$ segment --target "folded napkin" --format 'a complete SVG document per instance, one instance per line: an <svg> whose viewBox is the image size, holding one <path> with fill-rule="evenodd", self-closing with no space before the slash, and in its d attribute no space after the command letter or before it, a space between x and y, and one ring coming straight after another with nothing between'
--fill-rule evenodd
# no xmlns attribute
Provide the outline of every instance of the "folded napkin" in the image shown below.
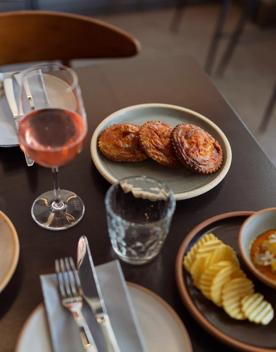
<svg viewBox="0 0 276 352"><path fill-rule="evenodd" d="M0 73L0 80L3 81L7 78L12 78L12 82L11 91L7 92L5 86L3 86L1 91L0 98L0 146L6 147L18 145L18 141L17 130L14 118L12 112L13 110L10 108L9 103L7 96L9 94L14 96L16 104L16 108L19 109L20 103L20 91L22 79L22 75L21 72L8 72L4 73ZM32 92L35 98L45 97L45 95L42 91L40 82L31 82L32 86Z"/></svg>
<svg viewBox="0 0 276 352"><path fill-rule="evenodd" d="M98 278L106 308L121 352L145 352L146 350L138 323L128 290L120 265L118 261L113 261L96 267ZM56 275L41 275L41 282L44 299L49 325L53 349L56 352L72 352L81 351L82 347L78 329L68 310L61 305L57 284ZM88 305L84 305L83 312L91 329L94 338L98 343L98 326Z"/></svg>
<svg viewBox="0 0 276 352"><path fill-rule="evenodd" d="M3 90L3 94L1 91L0 96L0 146L6 147L18 145L18 140L16 126L5 95Z"/></svg>

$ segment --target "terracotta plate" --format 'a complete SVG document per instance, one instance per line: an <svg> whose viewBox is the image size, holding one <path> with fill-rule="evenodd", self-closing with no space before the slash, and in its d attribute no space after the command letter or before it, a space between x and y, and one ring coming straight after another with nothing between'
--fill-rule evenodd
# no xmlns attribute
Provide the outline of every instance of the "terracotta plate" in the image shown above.
<svg viewBox="0 0 276 352"><path fill-rule="evenodd" d="M189 199L200 195L209 191L219 184L224 178L228 172L232 161L232 154L229 142L222 130L208 118L196 112L186 108L178 106L165 104L151 103L153 104L142 104L128 107L115 112L103 120L94 131L91 142L91 153L92 159L96 167L103 177L112 184L125 177L143 175L162 180L171 188L174 193L176 200ZM149 120L157 120L167 123L173 127L180 123L191 123L199 126L207 131L218 140L223 150L224 156L223 166L216 173L209 175L199 175L189 171L184 168L174 169L160 165L152 160L147 160L142 162L128 163L112 162L105 158L98 150L97 143L100 133L107 127L113 124L124 123L132 123L140 125Z"/></svg>
<svg viewBox="0 0 276 352"><path fill-rule="evenodd" d="M276 312L276 298L275 291L262 283L249 272L242 262L238 248L238 235L240 227L247 217L253 213L248 211L239 211L222 214L211 218L203 222L197 226L187 235L178 252L176 263L176 278L181 297L188 310L203 327L213 335L218 338L223 342L244 351L263 352L267 352L276 351L276 317L266 326L256 325L247 321L237 321L227 316L223 309L216 306L210 301L205 298L193 285L190 276L183 267L183 257L191 247L200 237L206 233L211 232L226 243L233 247L238 254L242 268L246 273L250 279L254 281L256 292L262 293L265 297L273 306Z"/></svg>

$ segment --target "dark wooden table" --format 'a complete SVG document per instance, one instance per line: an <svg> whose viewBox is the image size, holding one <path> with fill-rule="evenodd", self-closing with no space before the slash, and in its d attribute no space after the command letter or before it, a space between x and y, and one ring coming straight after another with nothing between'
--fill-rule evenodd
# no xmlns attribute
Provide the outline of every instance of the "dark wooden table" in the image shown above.
<svg viewBox="0 0 276 352"><path fill-rule="evenodd" d="M93 130L101 120L111 113L123 107L139 103L156 102L176 104L193 109L207 116L223 129L231 144L233 153L233 160L231 168L224 181L214 189L206 194L193 199L178 202L170 233L161 254L150 264L140 267L135 267L122 264L126 279L142 285L154 291L166 300L177 312L183 320L191 336L194 351L232 351L203 330L194 320L186 310L179 297L175 281L175 258L180 244L187 233L198 223L211 216L228 211L237 210L255 210L276 205L276 170L241 121L219 93L209 79L191 58L170 56L147 58L139 57L131 59L104 61L87 68L77 69L89 122L89 132L84 150L79 157L61 170L60 174L62 187L73 190L83 198L86 206L86 213L82 221L75 227L69 230L58 232L51 232L40 228L31 220L30 210L32 202L36 196L52 187L50 171L38 166L27 168L22 154L18 148L0 149L0 209L8 215L17 229L20 243L20 258L16 272L9 284L0 295L0 352L13 352L17 338L24 322L33 310L42 300L39 275L54 271L54 258L71 255L75 257L78 238L85 233L88 237L96 264L104 263L114 258L107 233L104 204L104 195L109 185L100 175L92 164L90 153L90 141Z"/></svg>

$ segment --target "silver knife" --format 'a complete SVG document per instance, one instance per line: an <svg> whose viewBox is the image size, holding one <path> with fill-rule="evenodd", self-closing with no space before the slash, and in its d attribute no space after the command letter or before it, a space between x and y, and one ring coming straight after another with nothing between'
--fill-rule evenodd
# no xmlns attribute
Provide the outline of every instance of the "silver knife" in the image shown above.
<svg viewBox="0 0 276 352"><path fill-rule="evenodd" d="M15 97L14 92L13 79L11 76L7 76L9 77L4 78L3 82L5 94L7 100L14 119L15 121L16 127L18 130L18 122L22 116L23 115L19 113L19 111ZM29 156L24 153L27 166L33 166L34 162Z"/></svg>
<svg viewBox="0 0 276 352"><path fill-rule="evenodd" d="M101 329L106 345L106 352L120 352L120 350L108 316L102 295L98 280L97 275L90 250L88 241L86 236L82 236L79 240L78 244L77 263L80 278L84 296L94 315Z"/></svg>
<svg viewBox="0 0 276 352"><path fill-rule="evenodd" d="M25 79L24 82L24 87L26 95L27 98L31 109L34 110L37 108L45 108L49 106L50 106L49 99L47 92L46 86L44 80L43 74L40 68L36 71L38 72L38 77L36 78L34 77L30 79L29 80ZM22 71L14 74L13 76L18 85L21 86L23 82L24 71ZM35 99L36 97L36 102L34 101L34 97L31 91L31 86L36 88L35 89L36 93L40 92L40 95L36 94ZM40 90L37 91L37 90L40 86ZM41 92L43 92L42 96Z"/></svg>
<svg viewBox="0 0 276 352"><path fill-rule="evenodd" d="M16 100L15 99L13 83L13 78L11 77L7 77L5 78L4 78L3 82L5 93L10 109L15 120L16 126L18 129L18 120L19 120L21 116L18 109Z"/></svg>

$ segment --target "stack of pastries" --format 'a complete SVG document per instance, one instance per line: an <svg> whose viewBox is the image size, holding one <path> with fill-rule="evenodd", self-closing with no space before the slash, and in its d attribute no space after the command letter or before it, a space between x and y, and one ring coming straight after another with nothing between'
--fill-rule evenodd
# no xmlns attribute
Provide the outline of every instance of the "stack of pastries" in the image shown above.
<svg viewBox="0 0 276 352"><path fill-rule="evenodd" d="M140 126L129 123L112 125L103 130L98 139L98 146L103 155L110 160L118 162L137 162L145 160L149 158L162 165L168 167L176 167L183 166L196 173L203 174L212 174L219 170L222 165L223 157L223 151L218 141L206 131L198 126L186 123L179 124L173 127L166 123L159 121L148 121Z"/></svg>

